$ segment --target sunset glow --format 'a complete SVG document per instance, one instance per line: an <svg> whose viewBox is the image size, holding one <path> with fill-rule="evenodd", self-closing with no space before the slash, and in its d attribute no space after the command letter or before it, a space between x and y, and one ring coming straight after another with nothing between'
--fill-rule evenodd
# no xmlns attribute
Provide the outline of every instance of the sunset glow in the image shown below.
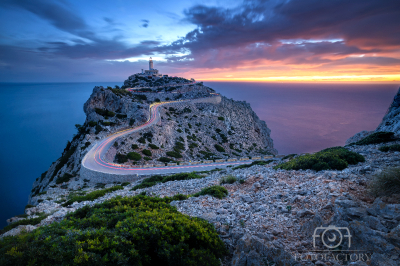
<svg viewBox="0 0 400 266"><path fill-rule="evenodd" d="M245 1L209 0L201 4L185 1L155 1L154 6L138 2L80 1L60 1L38 0L34 5L27 1L15 1L7 0L0 3L1 34L0 43L0 81L111 81L122 80L146 67L146 60L151 56L162 73L208 81L320 82L400 82L400 2L387 0L353 1L274 0L270 1L255 0Z"/></svg>

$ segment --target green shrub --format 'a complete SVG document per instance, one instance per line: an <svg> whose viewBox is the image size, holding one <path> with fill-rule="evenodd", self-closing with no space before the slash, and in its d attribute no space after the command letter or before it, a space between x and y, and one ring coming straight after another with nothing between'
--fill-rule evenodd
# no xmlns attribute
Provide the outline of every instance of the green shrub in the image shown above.
<svg viewBox="0 0 400 266"><path fill-rule="evenodd" d="M199 192L194 194L193 196L196 197L203 195L210 195L217 198L221 199L227 196L228 195L228 191L224 187L215 185L210 187L204 188Z"/></svg>
<svg viewBox="0 0 400 266"><path fill-rule="evenodd" d="M146 142L145 138L144 137L140 137L138 140L139 143L145 144Z"/></svg>
<svg viewBox="0 0 400 266"><path fill-rule="evenodd" d="M148 146L152 149L159 149L159 147L155 145L150 143Z"/></svg>
<svg viewBox="0 0 400 266"><path fill-rule="evenodd" d="M237 178L231 175L224 177L221 178L220 183L221 184L232 184L236 182L237 180Z"/></svg>
<svg viewBox="0 0 400 266"><path fill-rule="evenodd" d="M144 156L146 157L142 158L146 161L148 161L152 160L152 158Z"/></svg>
<svg viewBox="0 0 400 266"><path fill-rule="evenodd" d="M173 151L169 151L165 153L167 154L166 155L171 157L178 158L182 158L182 156L179 152Z"/></svg>
<svg viewBox="0 0 400 266"><path fill-rule="evenodd" d="M135 124L135 119L131 118L129 122L129 125L132 126L133 126L134 122Z"/></svg>
<svg viewBox="0 0 400 266"><path fill-rule="evenodd" d="M42 172L40 179L40 181L41 183L46 176L47 174L47 171L43 173Z"/></svg>
<svg viewBox="0 0 400 266"><path fill-rule="evenodd" d="M42 213L38 215L39 217L27 219L17 221L6 226L1 230L0 229L0 234L2 234L20 225L36 225L38 224L49 215ZM0 251L1 249L1 243L0 245ZM0 265L2 265L1 262Z"/></svg>
<svg viewBox="0 0 400 266"><path fill-rule="evenodd" d="M99 125L97 124L95 128L95 133L96 135L100 133L102 130L103 132L103 128Z"/></svg>
<svg viewBox="0 0 400 266"><path fill-rule="evenodd" d="M157 98L153 101L156 102L161 102L160 99Z"/></svg>
<svg viewBox="0 0 400 266"><path fill-rule="evenodd" d="M221 146L217 144L214 145L214 146L218 152L225 152L225 149Z"/></svg>
<svg viewBox="0 0 400 266"><path fill-rule="evenodd" d="M91 127L98 125L97 124L97 122L93 121L91 121L87 124Z"/></svg>
<svg viewBox="0 0 400 266"><path fill-rule="evenodd" d="M120 185L124 187L131 184L130 183L130 182L124 182Z"/></svg>
<svg viewBox="0 0 400 266"><path fill-rule="evenodd" d="M152 154L150 150L145 149L141 151L143 152L142 153L147 156L152 156Z"/></svg>
<svg viewBox="0 0 400 266"><path fill-rule="evenodd" d="M117 162L121 164L127 162L128 160L128 159L127 155L122 154L118 153L117 153L115 157L115 159Z"/></svg>
<svg viewBox="0 0 400 266"><path fill-rule="evenodd" d="M137 161L141 160L141 158L142 158L140 154L135 152L131 152L127 154L128 159L129 159Z"/></svg>
<svg viewBox="0 0 400 266"><path fill-rule="evenodd" d="M266 161L253 161L253 162L249 164L245 164L237 166L232 168L233 170L242 169L248 168L253 166L256 165L266 165L272 162L273 162L273 160L270 160Z"/></svg>
<svg viewBox="0 0 400 266"><path fill-rule="evenodd" d="M56 184L60 184L64 182L69 182L72 177L74 177L74 176L68 173L63 173L65 174L61 177L58 177L56 181Z"/></svg>
<svg viewBox="0 0 400 266"><path fill-rule="evenodd" d="M140 147L136 144L132 144L131 148L133 149L137 149Z"/></svg>
<svg viewBox="0 0 400 266"><path fill-rule="evenodd" d="M178 128L177 131L178 133L182 133L183 131L182 130Z"/></svg>
<svg viewBox="0 0 400 266"><path fill-rule="evenodd" d="M36 206L29 204L28 204L25 206L25 209L31 208Z"/></svg>
<svg viewBox="0 0 400 266"><path fill-rule="evenodd" d="M394 145L384 146L380 147L379 150L383 152L394 151L400 151L400 144L392 144Z"/></svg>
<svg viewBox="0 0 400 266"><path fill-rule="evenodd" d="M167 157L160 157L158 160L158 161L166 163L173 161L173 160Z"/></svg>
<svg viewBox="0 0 400 266"><path fill-rule="evenodd" d="M283 160L287 159L291 159L297 155L298 154L290 154L285 156L281 159Z"/></svg>
<svg viewBox="0 0 400 266"><path fill-rule="evenodd" d="M92 201L98 198L102 197L108 193L118 190L124 189L123 188L123 186L119 185L109 188L98 190L93 191L85 195L79 196L80 195L74 196L73 196L66 202L61 205L64 207L65 207L75 202L90 201Z"/></svg>
<svg viewBox="0 0 400 266"><path fill-rule="evenodd" d="M218 117L218 120L224 121L225 120L224 117Z"/></svg>
<svg viewBox="0 0 400 266"><path fill-rule="evenodd" d="M376 132L354 143L349 144L352 145L363 145L376 144L390 142L396 140L396 139L393 132Z"/></svg>
<svg viewBox="0 0 400 266"><path fill-rule="evenodd" d="M115 113L111 111L105 109L95 108L95 112L100 115L106 117L104 116L113 117L115 116Z"/></svg>
<svg viewBox="0 0 400 266"><path fill-rule="evenodd" d="M74 147L70 147L70 148L60 159L58 163L55 167L55 169L51 177L49 182L51 182L54 178L55 176L62 167L68 162L70 158L76 150L77 146L72 146Z"/></svg>
<svg viewBox="0 0 400 266"><path fill-rule="evenodd" d="M189 146L190 150L191 149L198 147L198 144L196 143L191 143Z"/></svg>
<svg viewBox="0 0 400 266"><path fill-rule="evenodd" d="M135 196L122 198L118 197L92 207L86 206L68 215L61 222L41 227L31 233L27 233L16 237L6 237L0 241L0 265L41 265L45 266L54 265L145 265L220 265L220 260L227 252L224 244L213 226L204 220L179 213L175 207L168 205L174 198L153 198L145 196Z"/></svg>
<svg viewBox="0 0 400 266"><path fill-rule="evenodd" d="M116 117L120 119L128 118L127 117L127 115L125 114L116 114Z"/></svg>
<svg viewBox="0 0 400 266"><path fill-rule="evenodd" d="M331 148L325 149L313 154L308 154L296 157L288 162L280 164L274 167L274 169L297 170L304 169L302 170L311 169L317 171L334 169L337 170L342 170L347 168L348 164L356 164L359 162L364 162L365 158L361 155L357 153L350 151L345 148L341 147L335 147Z"/></svg>
<svg viewBox="0 0 400 266"><path fill-rule="evenodd" d="M400 194L400 167L396 167L394 168L388 168L379 173L374 175L371 180L369 184L369 189L371 193L372 194L377 197L380 196L389 196L393 194Z"/></svg>
<svg viewBox="0 0 400 266"><path fill-rule="evenodd" d="M204 178L194 172L191 173L180 173L167 176L155 175L149 178L144 179L140 184L135 186L132 190L135 190L143 188L151 187L159 183L164 183L170 181L186 180Z"/></svg>

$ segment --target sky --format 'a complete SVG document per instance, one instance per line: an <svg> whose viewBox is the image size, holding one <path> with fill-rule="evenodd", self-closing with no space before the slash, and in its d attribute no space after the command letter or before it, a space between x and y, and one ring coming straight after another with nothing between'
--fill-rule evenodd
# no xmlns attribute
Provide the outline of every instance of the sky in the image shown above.
<svg viewBox="0 0 400 266"><path fill-rule="evenodd" d="M123 81L130 75L148 68L148 57L154 58L154 65L161 73L206 81L341 82L400 82L400 0L328 0L248 0L244 1L228 0L204 0L200 1L174 0L165 1L99 0L0 0L0 82L60 82Z"/></svg>

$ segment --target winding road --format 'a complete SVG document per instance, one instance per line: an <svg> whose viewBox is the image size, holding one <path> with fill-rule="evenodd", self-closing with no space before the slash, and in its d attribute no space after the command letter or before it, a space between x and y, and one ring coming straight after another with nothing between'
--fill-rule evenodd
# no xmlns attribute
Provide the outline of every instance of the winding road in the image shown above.
<svg viewBox="0 0 400 266"><path fill-rule="evenodd" d="M246 161L226 162L202 164L184 165L168 166L145 168L140 168L136 166L129 166L117 164L108 161L104 158L107 152L116 139L125 136L152 126L160 120L160 116L159 107L166 105L177 104L190 101L191 102L210 102L210 100L220 102L221 100L220 95L216 96L212 96L207 98L166 102L154 103L150 105L150 116L146 123L137 127L123 130L112 134L95 144L84 157L82 161L82 166L87 172L87 170L99 173L104 173L114 175L129 175L136 176L143 175L162 174L197 171L212 170L212 169L225 167L229 165L233 165L251 163L251 160Z"/></svg>

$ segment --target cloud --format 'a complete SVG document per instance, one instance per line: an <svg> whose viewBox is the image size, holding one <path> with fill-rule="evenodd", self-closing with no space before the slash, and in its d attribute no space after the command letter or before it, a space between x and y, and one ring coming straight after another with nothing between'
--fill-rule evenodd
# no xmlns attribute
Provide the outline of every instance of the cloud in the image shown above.
<svg viewBox="0 0 400 266"><path fill-rule="evenodd" d="M147 28L149 24L149 20L147 20L143 19L142 21L141 19L142 25L140 26Z"/></svg>

